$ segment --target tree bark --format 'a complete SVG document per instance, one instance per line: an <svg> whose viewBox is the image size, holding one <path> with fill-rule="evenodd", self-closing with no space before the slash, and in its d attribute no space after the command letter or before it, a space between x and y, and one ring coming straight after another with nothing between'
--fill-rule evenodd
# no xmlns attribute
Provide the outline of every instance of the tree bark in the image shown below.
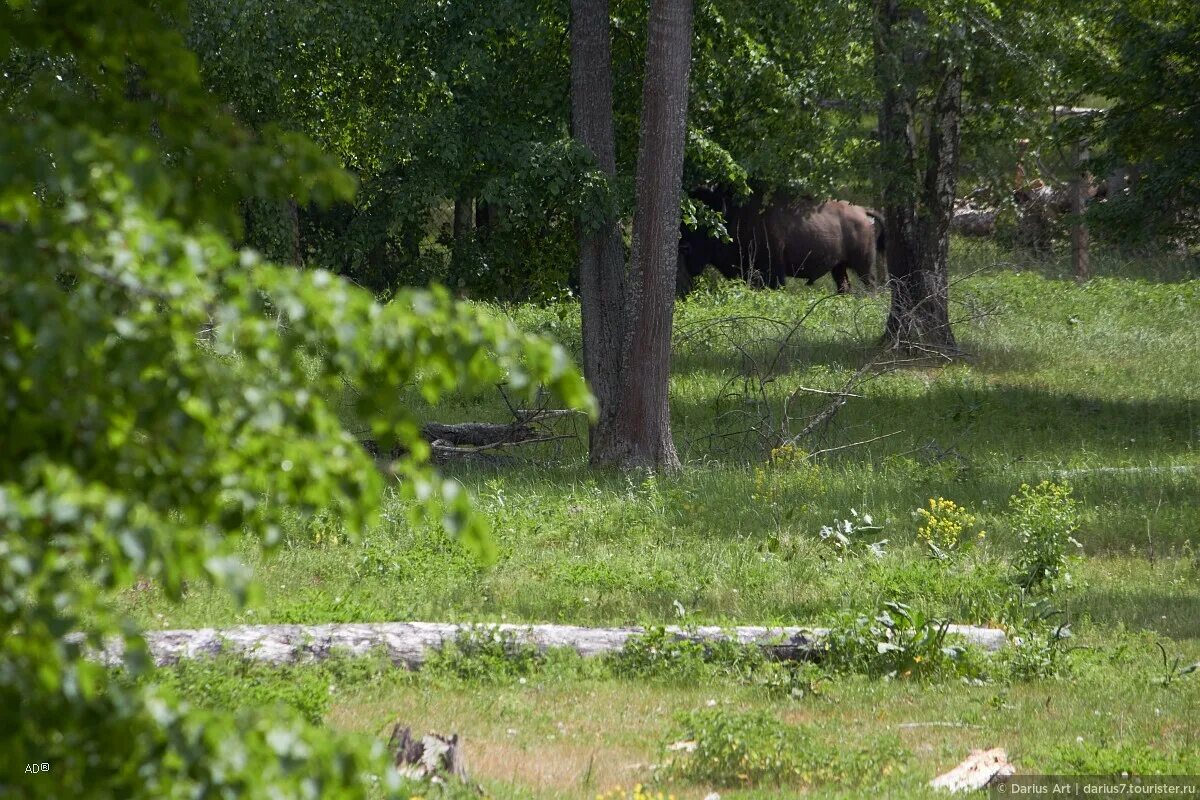
<svg viewBox="0 0 1200 800"><path fill-rule="evenodd" d="M1084 282L1090 278L1089 234L1085 219L1087 192L1090 181L1086 168L1087 150L1080 144L1075 150L1075 165L1076 173L1072 182L1071 191L1072 220L1071 234L1073 272L1077 281Z"/></svg>
<svg viewBox="0 0 1200 800"><path fill-rule="evenodd" d="M883 191L887 236L887 257L893 301L885 328L885 339L898 349L913 351L935 350L943 352L957 349L950 322L947 262L959 156L962 68L944 58L931 64L932 55L916 42L916 32L925 24L918 12L906 7L901 0L877 0L875 22L876 72L883 98L880 116L880 142L885 165ZM920 75L934 74L938 81L933 105L922 113L918 105ZM917 133L922 127L926 135L923 142Z"/></svg>
<svg viewBox="0 0 1200 800"><path fill-rule="evenodd" d="M595 463L599 443L612 442L616 436L616 395L620 384L624 325L625 266L619 219L603 218L580 224L578 232L580 247L580 287L583 341L584 373L598 404L598 418L589 431L590 450ZM608 0L571 0L571 92L573 136L595 157L599 168L611 182L616 173L609 9Z"/></svg>
<svg viewBox="0 0 1200 800"><path fill-rule="evenodd" d="M630 272L625 294L626 321L622 350L623 374L617 398L616 438L594 441L593 460L625 467L643 467L671 471L681 466L672 437L669 408L670 352L681 212L680 203L687 111L693 15L692 0L654 0L650 12L637 167L637 184Z"/></svg>
<svg viewBox="0 0 1200 800"><path fill-rule="evenodd" d="M692 0L653 0L650 16L637 173L637 199L631 267L626 273L617 219L602 219L580 227L580 289L582 305L585 375L599 404L599 417L590 432L590 459L594 465L674 470L680 467L670 428L669 406L670 338L675 293L682 170L691 51ZM615 174L609 8L607 0L571 0L571 89L573 134L595 157L601 170L611 179Z"/></svg>
<svg viewBox="0 0 1200 800"><path fill-rule="evenodd" d="M468 245L474 233L475 219L474 198L464 190L455 199L453 217L453 232L452 253L455 271L467 268L468 252Z"/></svg>

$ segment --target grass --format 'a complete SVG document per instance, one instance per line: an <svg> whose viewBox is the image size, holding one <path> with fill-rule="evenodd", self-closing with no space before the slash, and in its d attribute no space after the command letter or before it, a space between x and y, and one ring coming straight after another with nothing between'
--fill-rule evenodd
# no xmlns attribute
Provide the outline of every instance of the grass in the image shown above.
<svg viewBox="0 0 1200 800"><path fill-rule="evenodd" d="M484 569L433 527L409 527L401 500L390 501L382 524L351 543L333 518L296 523L283 549L267 557L243 552L262 580L260 598L242 610L220 593L197 587L176 607L151 588L124 592L115 601L148 627L412 619L627 624L696 623L821 624L895 600L961 622L1013 621L1012 563L1018 543L1007 504L1020 485L1067 474L1080 508L1083 554L1053 601L1086 644L1068 681L1006 679L976 686L831 676L817 697L781 705L762 688L718 678L680 686L576 667L535 672L525 684L432 676L351 677L325 711L329 725L374 736L392 719L465 735L473 770L496 796L591 796L610 787L654 779L678 712L700 710L711 699L730 712L765 712L797 725L818 749L845 743L863 754L844 781L818 782L814 791L855 796L865 782L882 780L890 796L921 796L923 783L976 746L1007 746L1024 771L1106 772L1127 763L1136 771L1196 772L1198 677L1182 678L1166 688L1153 683L1161 660L1155 641L1193 661L1200 657L1200 330L1200 279L1186 261L1093 255L1096 278L1082 287L1066 279L1063 259L1021 264L1004 251L955 242L953 296L964 360L887 369L859 387L832 424L801 446L811 451L877 439L820 456L809 466L771 466L767 455L786 399L798 386L835 391L873 354L886 306L883 296L825 297L826 287L755 293L730 284L700 290L678 305L672 389L672 424L687 468L674 478L598 473L585 467L582 444L558 442L499 466L454 468L494 527L500 562ZM933 497L949 497L975 515L987 536L949 564L929 559L912 513ZM872 516L887 541L883 558L839 552L818 537L819 528L850 517L851 509ZM563 303L505 309L527 328L545 331L578 350L578 307ZM503 419L504 405L489 392L421 411L438 420ZM804 394L790 406L798 422L828 402L827 395ZM703 783L680 781L660 787L681 797L704 796ZM780 321L797 321L811 308L803 326L782 350ZM932 720L979 727L895 727ZM778 796L763 786L743 796Z"/></svg>
<svg viewBox="0 0 1200 800"><path fill-rule="evenodd" d="M397 721L425 730L458 732L467 744L470 773L495 798L561 797L584 798L639 783L680 798L699 798L718 787L723 797L770 798L802 791L816 797L930 797L928 778L957 764L971 748L1004 747L1025 774L1195 774L1200 771L1200 679L1181 678L1164 687L1156 636L1111 630L1072 653L1070 680L994 680L970 685L954 681L885 681L854 674L828 679L798 699L782 699L768 687L720 675L673 671L659 676L630 677L596 662L561 655L533 671L462 680L450 668L414 674L389 668L341 664L281 670L276 697L264 696L260 681L246 680L246 667L229 662L187 667L184 676L170 681L189 697L217 704L284 702L308 714L320 706L329 725L352 735L384 739ZM752 723L755 717L796 733L800 747L783 751L802 773L780 784L768 779L751 786L735 771L698 774L686 756L667 750L667 744L697 735L696 716L726 722L708 748L729 747L724 737L732 726L753 754L774 752ZM1191 641L1184 655L1200 659L1200 647ZM316 701L296 689L307 685ZM271 671L255 668L253 678Z"/></svg>

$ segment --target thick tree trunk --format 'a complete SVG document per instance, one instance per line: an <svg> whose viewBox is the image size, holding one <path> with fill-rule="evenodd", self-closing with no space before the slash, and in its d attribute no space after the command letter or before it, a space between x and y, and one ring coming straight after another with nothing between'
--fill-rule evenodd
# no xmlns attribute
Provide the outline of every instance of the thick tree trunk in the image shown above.
<svg viewBox="0 0 1200 800"><path fill-rule="evenodd" d="M637 168L637 186L630 271L626 292L626 322L622 352L623 375L617 399L616 438L594 441L593 460L622 466L672 470L680 468L672 436L669 409L670 354L680 221L680 204L692 39L692 0L653 0L650 13Z"/></svg>
<svg viewBox="0 0 1200 800"><path fill-rule="evenodd" d="M898 349L952 351L956 345L949 318L947 262L959 154L962 71L958 65L944 63L932 72L941 78L933 104L923 116L918 109L918 76L930 73L930 54L915 43L915 31L925 22L899 0L877 0L875 28L876 70L883 96L880 118L880 136L885 168L883 194L887 233L887 259L892 291L892 302L884 337ZM925 142L918 140L918 129L924 126Z"/></svg>
<svg viewBox="0 0 1200 800"><path fill-rule="evenodd" d="M598 403L599 415L590 432L593 460L598 452L597 443L614 441L616 434L616 394L620 385L625 311L625 267L619 220L605 217L580 226L580 286L585 377ZM600 170L610 179L616 178L609 9L608 0L571 0L571 91L573 136L596 158Z"/></svg>

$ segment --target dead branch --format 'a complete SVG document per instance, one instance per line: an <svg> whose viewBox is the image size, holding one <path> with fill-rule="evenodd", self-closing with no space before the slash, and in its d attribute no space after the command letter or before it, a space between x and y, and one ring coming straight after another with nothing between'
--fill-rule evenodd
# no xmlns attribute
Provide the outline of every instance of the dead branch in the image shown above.
<svg viewBox="0 0 1200 800"><path fill-rule="evenodd" d="M893 436L904 432L901 430L860 441L838 446L822 449L808 453L806 458L810 460L820 455L843 450L864 445Z"/></svg>

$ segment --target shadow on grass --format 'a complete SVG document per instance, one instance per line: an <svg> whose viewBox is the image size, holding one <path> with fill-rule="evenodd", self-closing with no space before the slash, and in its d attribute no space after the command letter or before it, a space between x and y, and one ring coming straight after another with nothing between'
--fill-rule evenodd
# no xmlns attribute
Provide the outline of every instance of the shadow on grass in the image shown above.
<svg viewBox="0 0 1200 800"><path fill-rule="evenodd" d="M873 455L908 452L934 441L943 450L952 449L966 458L976 454L999 455L1015 463L1036 459L1059 466L1080 457L1100 455L1117 465L1130 462L1141 464L1189 454L1197 444L1200 403L1189 400L1114 401L1069 393L1056 393L1024 387L935 384L915 394L883 393L853 398L840 409L832 425L865 439L895 431L903 432L871 449ZM710 434L727 432L708 424L720 413L737 404L737 398L718 403L719 398L675 397L672 402L672 416L678 438L697 442ZM809 401L804 410L816 411L828 406L828 401ZM743 422L753 422L754 412L746 411ZM861 458L861 453L849 451L845 458ZM779 407L772 409L778 419Z"/></svg>
<svg viewBox="0 0 1200 800"><path fill-rule="evenodd" d="M1074 614L1086 614L1093 623L1105 626L1121 624L1131 630L1150 630L1173 639L1200 639L1200 595L1176 593L1143 585L1115 587L1109 582L1102 586L1084 588L1071 605Z"/></svg>
<svg viewBox="0 0 1200 800"><path fill-rule="evenodd" d="M1049 252L1039 252L1003 246L991 240L953 237L950 261L952 273L962 274L980 270L989 271L1032 272L1050 280L1074 281L1074 274L1069 241L1058 242ZM1200 257L1184 255L1159 248L1130 248L1102 240L1092 241L1090 252L1090 276L1096 278L1100 277L1161 283L1176 283L1200 279Z"/></svg>

